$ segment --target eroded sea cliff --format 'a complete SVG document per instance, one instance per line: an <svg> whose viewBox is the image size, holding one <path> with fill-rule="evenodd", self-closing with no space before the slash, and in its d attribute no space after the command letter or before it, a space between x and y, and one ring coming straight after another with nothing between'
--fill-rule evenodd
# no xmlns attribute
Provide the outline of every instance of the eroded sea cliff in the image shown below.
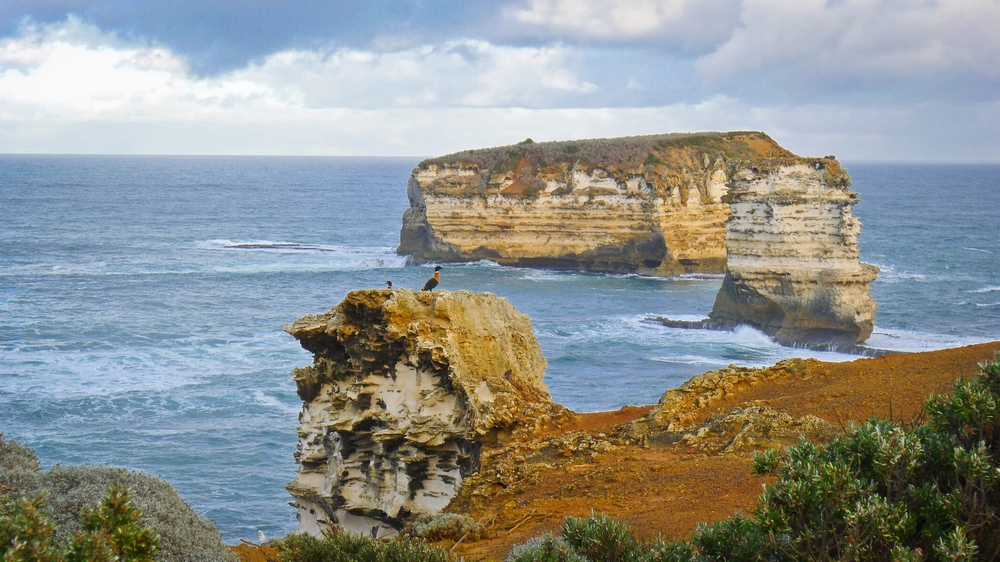
<svg viewBox="0 0 1000 562"><path fill-rule="evenodd" d="M411 256L415 262L489 260L506 265L668 275L702 272L723 273L726 261L725 225L731 212L723 200L734 163L794 156L761 132L673 134L607 139L536 143L527 140L517 145L467 151L422 161L412 174L407 187L410 207L405 211L397 254Z"/></svg>
<svg viewBox="0 0 1000 562"><path fill-rule="evenodd" d="M296 500L300 531L316 534L329 523L372 537L392 536L410 516L435 514L448 505L468 476L479 471L482 445L506 442L517 428L573 416L568 410L553 403L542 380L546 363L528 319L502 298L489 293L449 292L422 292L384 289L354 291L328 313L303 317L285 329L315 356L313 365L292 372L304 407L299 417L296 479L286 487Z"/></svg>

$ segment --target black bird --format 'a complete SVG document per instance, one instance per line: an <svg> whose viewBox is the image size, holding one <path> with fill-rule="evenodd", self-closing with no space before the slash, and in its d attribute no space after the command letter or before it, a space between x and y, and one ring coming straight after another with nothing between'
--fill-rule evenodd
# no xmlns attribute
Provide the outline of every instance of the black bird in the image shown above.
<svg viewBox="0 0 1000 562"><path fill-rule="evenodd" d="M440 273L439 273L442 268L441 266L436 266L434 272L435 270L433 277L426 282L422 289L424 291L431 291L439 284L440 280Z"/></svg>
<svg viewBox="0 0 1000 562"><path fill-rule="evenodd" d="M392 281L390 280L386 280L387 288L391 290L392 288Z"/></svg>

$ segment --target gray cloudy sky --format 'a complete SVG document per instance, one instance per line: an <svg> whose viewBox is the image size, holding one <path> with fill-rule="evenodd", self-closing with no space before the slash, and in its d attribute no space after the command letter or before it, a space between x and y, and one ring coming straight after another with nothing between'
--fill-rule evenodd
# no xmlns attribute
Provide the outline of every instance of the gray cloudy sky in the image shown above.
<svg viewBox="0 0 1000 562"><path fill-rule="evenodd" d="M514 142L704 130L762 129L795 153L871 160L1000 161L1000 0L508 0L504 1L386 0L1 0L0 5L0 152L202 154L430 155Z"/></svg>

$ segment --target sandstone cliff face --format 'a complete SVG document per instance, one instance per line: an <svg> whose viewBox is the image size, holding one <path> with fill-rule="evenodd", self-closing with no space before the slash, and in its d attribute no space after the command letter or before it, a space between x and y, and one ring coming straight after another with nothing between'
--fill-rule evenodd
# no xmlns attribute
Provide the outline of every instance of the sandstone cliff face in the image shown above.
<svg viewBox="0 0 1000 562"><path fill-rule="evenodd" d="M834 158L819 159L779 159L735 167L730 171L729 190L725 198L733 212L727 224L728 271L710 316L712 325L724 327L747 324L757 327L783 344L806 343L850 345L865 341L872 332L876 305L868 293L878 271L876 267L860 262L856 241L862 225L851 213L852 206L860 199L848 188L851 179Z"/></svg>
<svg viewBox="0 0 1000 562"><path fill-rule="evenodd" d="M467 476L479 469L479 451L484 444L505 442L517 428L547 416L569 414L552 402L541 378L546 364L527 318L503 299L489 293L365 290L351 292L340 304L325 314L307 316L284 328L315 356L313 365L292 371L304 406L300 415L297 478L286 487L296 499L301 532L318 533L328 522L370 536L392 536L408 516L437 513L449 503Z"/></svg>
<svg viewBox="0 0 1000 562"><path fill-rule="evenodd" d="M397 254L413 256L414 262L488 259L502 264L551 268L639 272L664 275L699 272L723 273L726 262L725 225L731 211L722 198L727 190L729 161L792 156L763 133L702 133L543 143L525 142L515 146L469 151L422 162L413 172L408 185L409 209L405 210Z"/></svg>

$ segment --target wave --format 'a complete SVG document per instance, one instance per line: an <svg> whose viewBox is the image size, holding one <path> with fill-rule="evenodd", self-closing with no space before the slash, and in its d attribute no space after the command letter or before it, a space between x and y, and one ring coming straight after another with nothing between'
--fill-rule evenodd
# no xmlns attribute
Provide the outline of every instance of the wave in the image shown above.
<svg viewBox="0 0 1000 562"><path fill-rule="evenodd" d="M760 346L777 345L773 339L758 329L745 325L738 325L732 332L735 336L733 342L742 345L749 345Z"/></svg>
<svg viewBox="0 0 1000 562"><path fill-rule="evenodd" d="M396 256L394 247L375 247L328 245L309 243L262 240L243 240L213 239L196 244L201 248L208 249L273 251L280 252L328 252L342 254L352 254L359 255L382 254Z"/></svg>
<svg viewBox="0 0 1000 562"><path fill-rule="evenodd" d="M314 256L325 260L321 262L312 261L305 263L270 262L266 263L244 264L216 267L216 271L241 273L295 271L328 270L397 269L406 267L409 262L409 256L398 256L392 247L345 246L281 241L215 239L202 242L197 245L201 249L245 252L252 253Z"/></svg>
<svg viewBox="0 0 1000 562"><path fill-rule="evenodd" d="M301 411L301 407L292 406L283 402L275 397L264 394L264 392L260 390L255 390L253 394L255 401L260 405L275 409L285 413L297 414Z"/></svg>
<svg viewBox="0 0 1000 562"><path fill-rule="evenodd" d="M989 308L1000 307L1000 302L995 302L997 303L976 303L977 308L978 307L985 308Z"/></svg>
<svg viewBox="0 0 1000 562"><path fill-rule="evenodd" d="M686 273L671 277L667 277L667 279L702 280L721 280L725 278L725 273Z"/></svg>
<svg viewBox="0 0 1000 562"><path fill-rule="evenodd" d="M679 355L675 356L656 356L648 357L647 360L671 364L697 365L716 366L724 367L729 365L732 361L711 357L695 355Z"/></svg>
<svg viewBox="0 0 1000 562"><path fill-rule="evenodd" d="M914 352L938 350L982 343L990 341L989 339L922 332L901 329L885 328L876 326L872 334L864 344L869 347L904 352Z"/></svg>
<svg viewBox="0 0 1000 562"><path fill-rule="evenodd" d="M992 251L978 248L969 247L965 247L962 249L969 251L981 252L984 253L990 254L994 253Z"/></svg>
<svg viewBox="0 0 1000 562"><path fill-rule="evenodd" d="M1000 286L988 286L985 287L968 291L970 293L981 293L996 292L1000 291Z"/></svg>
<svg viewBox="0 0 1000 562"><path fill-rule="evenodd" d="M872 263L880 268L876 281L887 283L898 283L904 281L923 281L927 279L926 274L912 272L900 271L893 265L886 264Z"/></svg>
<svg viewBox="0 0 1000 562"><path fill-rule="evenodd" d="M708 317L702 314L670 314L667 316L670 320L674 320L688 322L699 322L708 320ZM655 317L655 315L651 315L648 317Z"/></svg>

